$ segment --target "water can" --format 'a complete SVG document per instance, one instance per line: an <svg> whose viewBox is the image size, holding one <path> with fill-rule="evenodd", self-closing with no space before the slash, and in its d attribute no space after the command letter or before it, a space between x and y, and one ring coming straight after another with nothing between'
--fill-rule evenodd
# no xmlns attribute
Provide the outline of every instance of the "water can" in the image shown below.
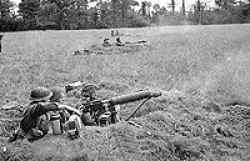
<svg viewBox="0 0 250 161"><path fill-rule="evenodd" d="M58 114L54 115L52 115L50 119L51 121L52 128L52 132L54 135L58 135L62 134L61 126L60 121L60 115Z"/></svg>

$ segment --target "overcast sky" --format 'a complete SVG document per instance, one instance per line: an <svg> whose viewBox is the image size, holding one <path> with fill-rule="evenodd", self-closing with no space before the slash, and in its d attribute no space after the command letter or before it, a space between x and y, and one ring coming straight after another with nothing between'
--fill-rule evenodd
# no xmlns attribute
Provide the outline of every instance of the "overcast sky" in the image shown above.
<svg viewBox="0 0 250 161"><path fill-rule="evenodd" d="M151 4L158 3L162 6L162 5L166 6L171 3L171 0L148 0L146 1L150 1L153 3ZM191 6L193 4L197 1L195 0L186 0L186 9L188 10ZM207 4L212 6L214 2L214 0L201 0L202 2L206 2ZM175 0L176 2L177 7L175 8L177 9L181 7L181 4L182 0ZM10 0L16 3L17 4L22 0ZM136 0L140 2L144 0Z"/></svg>

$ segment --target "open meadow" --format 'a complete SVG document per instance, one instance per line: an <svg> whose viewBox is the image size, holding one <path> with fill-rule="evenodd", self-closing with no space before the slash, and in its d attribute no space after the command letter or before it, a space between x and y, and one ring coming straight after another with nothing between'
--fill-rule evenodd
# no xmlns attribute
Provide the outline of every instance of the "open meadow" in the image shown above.
<svg viewBox="0 0 250 161"><path fill-rule="evenodd" d="M12 144L7 144L5 138L1 136L0 143L7 147L7 151L0 151L0 160L12 161L62 160L66 161L95 160L119 161L131 160L138 161L143 160L158 161L162 160L176 161L180 160L184 161L250 161L250 32L250 25L220 25L216 26L185 26L155 27L131 29L119 29L122 41L132 41L145 40L149 42L148 46L144 48L131 48L124 50L117 48L113 50L109 54L91 55L73 55L75 50L89 49L93 45L100 46L105 38L110 38L112 43L116 39L110 36L110 30L62 31L34 31L10 33L5 33L2 41L3 51L0 57L0 106L10 101L16 101L21 104L28 103L29 93L34 87L41 86L51 87L56 86L62 87L68 83L79 81L94 83L102 87L98 94L107 97L120 95L143 89L154 89L163 91L163 96L150 101L138 112L134 121L138 123L139 127L133 126L124 121L104 128L94 127L87 127L82 130L80 139L70 141L64 136L48 136L31 144L27 142L18 141ZM122 115L125 119L136 106L132 103L122 106ZM69 101L68 104L72 105L74 103ZM4 114L0 113L2 118Z"/></svg>

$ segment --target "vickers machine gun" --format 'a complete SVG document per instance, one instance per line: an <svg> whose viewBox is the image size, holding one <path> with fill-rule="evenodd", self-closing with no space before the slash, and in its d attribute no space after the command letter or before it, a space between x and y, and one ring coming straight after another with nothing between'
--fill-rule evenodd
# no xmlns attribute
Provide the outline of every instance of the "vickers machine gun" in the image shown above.
<svg viewBox="0 0 250 161"><path fill-rule="evenodd" d="M111 99L104 99L102 100L96 99L96 94L95 90L98 89L96 85L86 83L82 82L78 82L72 83L65 86L66 93L67 93L73 90L80 90L81 96L83 98L84 98L82 102L75 108L78 108L82 113L81 119L84 124L90 126L96 125L101 126L105 126L120 121L119 113L120 111L120 105L145 99L134 111L126 120L127 121L135 115L135 114L140 108L144 103L153 97L156 97L161 96L161 92L145 91L140 91L133 93L125 95L109 98Z"/></svg>
<svg viewBox="0 0 250 161"><path fill-rule="evenodd" d="M89 113L88 117L92 119L93 123L94 124L100 126L106 126L112 123L115 123L119 121L119 117L117 115L120 109L119 110L119 105L125 104L131 102L133 102L145 99L135 110L126 120L127 121L134 116L134 115L144 103L153 97L156 97L161 96L161 92L141 91L134 93L115 97L109 98L111 99L99 100L95 100L84 103L80 106L80 110L84 113Z"/></svg>

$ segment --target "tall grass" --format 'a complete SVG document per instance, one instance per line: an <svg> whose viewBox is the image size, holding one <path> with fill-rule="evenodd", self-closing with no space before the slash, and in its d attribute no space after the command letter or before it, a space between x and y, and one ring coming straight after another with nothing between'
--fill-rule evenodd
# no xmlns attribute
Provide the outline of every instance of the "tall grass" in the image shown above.
<svg viewBox="0 0 250 161"><path fill-rule="evenodd" d="M250 86L249 88L250 82L249 65L250 61L249 56L249 52L244 52L236 55L234 54L228 55L227 59L222 63L217 65L212 69L208 75L202 90L205 94L207 94L218 102L226 104L234 104L236 103L248 105L250 104L250 96L249 98Z"/></svg>
<svg viewBox="0 0 250 161"><path fill-rule="evenodd" d="M89 48L93 45L100 45L105 37L109 37L110 30L72 31L38 31L11 33L4 33L3 46L3 52L0 56L0 105L4 105L7 100L15 100L22 104L28 102L29 91L36 86L63 86L69 82L82 80L99 84L102 89L99 94L104 93L105 96L117 95L145 88L161 89L166 91L171 90L167 96L147 103L137 114L138 119L133 120L139 123L143 128L136 128L124 122L110 127L101 129L95 128L84 128L81 139L71 142L64 138L54 138L49 136L34 144L24 145L33 150L28 154L21 152L20 157L32 159L31 153L37 158L51 160L88 160L86 155L95 160L211 160L225 160L236 158L246 160L248 151L246 143L249 138L247 134L249 122L226 113L226 107L215 107L214 101L221 104L228 104L236 102L249 104L250 89L249 85L250 75L248 71L250 64L249 54L250 48L250 30L249 25L230 25L226 26L179 26L135 29L121 29L121 41L149 40L150 47L125 54L114 53L113 55L79 56L73 56L73 51L80 49ZM127 117L136 105L130 104L122 107L122 116ZM227 137L226 132L232 133L233 137ZM13 147L20 148L15 144L8 146ZM240 129L243 125L246 130L242 131ZM238 121L235 126L233 119ZM224 128L217 128L218 124ZM214 111L211 106L218 109ZM13 153L12 158L17 157ZM115 41L112 37L110 41Z"/></svg>
<svg viewBox="0 0 250 161"><path fill-rule="evenodd" d="M11 33L5 34L3 41L3 53L0 57L1 64L0 69L1 77L0 82L1 88L0 95L2 105L6 99L25 101L27 99L29 90L37 85L44 86L63 85L67 82L78 80L85 80L97 82L104 80L108 81L113 80L135 87L142 88L147 86L166 89L175 88L183 89L204 88L204 82L208 82L210 75L216 79L223 76L230 81L233 71L225 69L235 65L235 70L248 70L246 58L249 52L249 35L248 25L236 25L234 26L212 26L202 27L193 26L171 27L148 28L142 29L120 29L124 35L121 39L124 41L128 40L132 41L145 39L150 42L151 48L128 54L84 57L85 56L72 56L73 50L88 48L94 44L100 45L105 37L109 37L109 30L79 31L38 31ZM237 88L244 88L242 83L247 81L246 74L239 83ZM223 84L224 88L228 88L232 85ZM227 65L230 61L228 61L231 57L231 65Z"/></svg>

